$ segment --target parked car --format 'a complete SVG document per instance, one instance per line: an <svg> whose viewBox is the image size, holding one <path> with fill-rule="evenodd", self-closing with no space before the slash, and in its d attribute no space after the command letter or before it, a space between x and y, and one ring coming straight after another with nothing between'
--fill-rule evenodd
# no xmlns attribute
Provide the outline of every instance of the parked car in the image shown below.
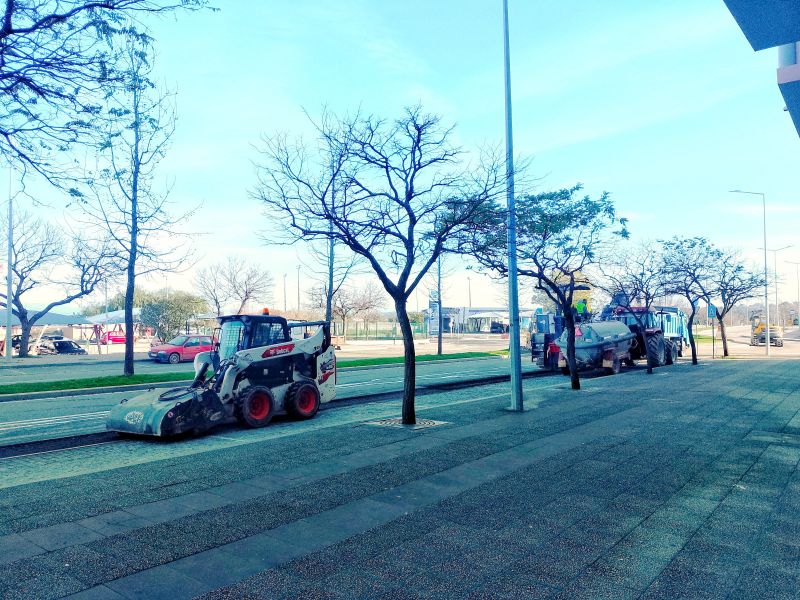
<svg viewBox="0 0 800 600"><path fill-rule="evenodd" d="M100 339L100 343L104 345L111 344L124 344L126 339L125 333L122 331L113 331L111 332L107 332L102 335Z"/></svg>
<svg viewBox="0 0 800 600"><path fill-rule="evenodd" d="M70 339L59 336L61 339L53 340L43 340L38 347L38 353L44 355L66 354L75 355L84 355L88 352L74 341Z"/></svg>
<svg viewBox="0 0 800 600"><path fill-rule="evenodd" d="M182 361L192 361L198 353L212 350L212 340L211 336L199 335L180 335L165 343L151 346L149 353L149 357L157 362L168 362L172 364L176 364Z"/></svg>

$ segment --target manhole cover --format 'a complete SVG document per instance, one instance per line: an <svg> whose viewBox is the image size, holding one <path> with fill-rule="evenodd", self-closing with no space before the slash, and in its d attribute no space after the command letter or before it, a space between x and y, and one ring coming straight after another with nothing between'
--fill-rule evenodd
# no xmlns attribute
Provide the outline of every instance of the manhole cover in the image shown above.
<svg viewBox="0 0 800 600"><path fill-rule="evenodd" d="M424 429L446 424L447 422L424 419L418 419L415 425L404 425L401 418L391 418L365 423L365 425L398 428L411 429L415 430L420 429Z"/></svg>

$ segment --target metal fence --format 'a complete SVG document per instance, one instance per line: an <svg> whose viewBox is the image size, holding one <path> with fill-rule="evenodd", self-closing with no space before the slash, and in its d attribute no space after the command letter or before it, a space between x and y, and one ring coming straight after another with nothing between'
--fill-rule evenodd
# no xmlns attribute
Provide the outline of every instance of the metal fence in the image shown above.
<svg viewBox="0 0 800 600"><path fill-rule="evenodd" d="M355 321L346 323L346 332L341 322L336 322L332 323L332 335L344 337L349 340L398 340L402 339L402 335L399 325L395 322L376 322ZM410 323L415 337L422 337L427 336L427 328L425 323Z"/></svg>

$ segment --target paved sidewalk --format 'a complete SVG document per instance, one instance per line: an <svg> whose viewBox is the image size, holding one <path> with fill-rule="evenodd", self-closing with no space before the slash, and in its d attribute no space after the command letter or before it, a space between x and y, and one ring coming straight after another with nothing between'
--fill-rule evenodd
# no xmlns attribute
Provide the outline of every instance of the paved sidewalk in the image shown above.
<svg viewBox="0 0 800 600"><path fill-rule="evenodd" d="M419 418L445 423L413 430L365 424L396 413L396 403L377 403L328 411L321 419L252 431L169 444L129 441L5 461L0 490L0 590L1 598L209 598L647 598L708 597L796 598L800 587L797 565L800 558L800 382L795 375L797 363L748 361L659 369L653 377L640 372L585 381L582 392L569 391L564 382L526 382L531 410L521 414L505 413L505 385L484 386L421 398Z"/></svg>

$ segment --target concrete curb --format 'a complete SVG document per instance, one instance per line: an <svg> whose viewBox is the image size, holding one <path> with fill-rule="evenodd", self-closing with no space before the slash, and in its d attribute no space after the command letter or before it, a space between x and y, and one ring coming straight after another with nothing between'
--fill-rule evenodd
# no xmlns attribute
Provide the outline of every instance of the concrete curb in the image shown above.
<svg viewBox="0 0 800 600"><path fill-rule="evenodd" d="M137 384L121 386L115 386L34 392L0 395L0 403L6 402L39 399L52 399L76 396L96 395L100 394L130 391L138 391L156 388L163 388L180 387L190 384L192 379L179 381ZM402 367L402 363L393 363L395 364L348 367L339 367L338 370L345 371L357 371L375 369L381 369L393 367ZM477 357L461 359L447 359L432 361L423 361L422 364L430 363L434 364L454 362L492 360L504 357Z"/></svg>

